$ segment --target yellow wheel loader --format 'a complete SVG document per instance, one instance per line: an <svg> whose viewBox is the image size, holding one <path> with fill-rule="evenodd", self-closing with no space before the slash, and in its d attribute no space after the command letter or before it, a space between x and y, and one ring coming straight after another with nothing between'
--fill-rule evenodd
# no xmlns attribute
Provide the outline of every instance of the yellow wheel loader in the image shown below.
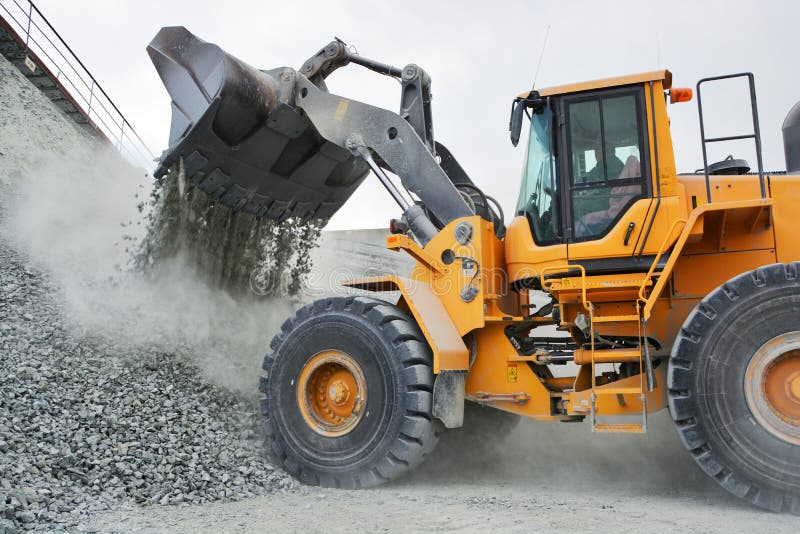
<svg viewBox="0 0 800 534"><path fill-rule="evenodd" d="M147 49L174 102L170 145L161 158L156 177L182 162L188 181L228 207L272 219L329 219L371 171L399 204L403 216L393 221L385 246L411 255L417 263L410 276L388 275L346 282L350 286L375 295L324 298L297 310L270 344L260 385L267 438L286 469L305 483L347 488L371 487L392 480L415 468L432 452L441 433L454 432L472 417L497 420L498 434L511 429L519 416L552 421L586 421L593 432L645 433L648 414L668 407L683 442L700 467L731 493L768 510L800 512L800 240L794 223L800 204L800 105L791 111L783 127L788 172L764 173L753 75L747 73L703 79L696 86L705 164L699 173L676 173L667 106L691 99L692 90L672 88L669 70L527 91L513 100L509 129L515 146L524 125L528 129L527 156L514 217L506 228L502 208L470 179L449 150L433 138L429 75L414 63L399 69L361 56L336 39L298 69L257 70L179 27L161 29ZM701 92L706 85L741 76L749 83L753 134L711 138L705 134ZM400 81L401 103L398 114L328 92L324 79L337 68L354 63ZM752 139L757 156L756 173L741 159L708 163L706 145L733 139ZM395 303L380 298L386 291L401 295Z"/></svg>

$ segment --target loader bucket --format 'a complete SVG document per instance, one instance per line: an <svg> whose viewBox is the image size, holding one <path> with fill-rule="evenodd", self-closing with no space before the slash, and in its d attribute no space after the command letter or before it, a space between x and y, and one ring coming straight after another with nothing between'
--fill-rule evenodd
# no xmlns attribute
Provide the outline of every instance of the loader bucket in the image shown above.
<svg viewBox="0 0 800 534"><path fill-rule="evenodd" d="M301 111L294 106L296 70L285 67L262 72L228 54L216 45L202 41L183 27L161 28L146 50L172 99L172 118L168 148L164 151L154 174L159 179L182 159L188 183L204 191L212 198L234 209L281 221L290 217L302 219L327 219L336 212L363 180L368 171L366 163L343 148L325 140Z"/></svg>

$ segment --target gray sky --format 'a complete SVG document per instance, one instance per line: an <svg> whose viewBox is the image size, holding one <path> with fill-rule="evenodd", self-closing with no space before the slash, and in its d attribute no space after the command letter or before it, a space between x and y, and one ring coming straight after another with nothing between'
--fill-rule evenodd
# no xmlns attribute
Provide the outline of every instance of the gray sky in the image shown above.
<svg viewBox="0 0 800 534"><path fill-rule="evenodd" d="M478 1L442 2L410 0L394 3L355 1L252 2L228 0L224 2L188 1L38 0L37 4L82 59L156 154L166 147L170 116L169 99L144 49L161 26L180 25L258 68L298 67L335 35L356 46L360 54L399 66L415 61L432 75L434 130L436 139L447 144L477 184L501 202L507 214L515 207L524 154L524 140L516 150L508 140L507 126L511 98L531 86L548 24L550 33L536 85L540 87L665 68L671 69L675 86L693 87L701 77L743 71L755 72L766 169L785 169L780 125L791 106L800 99L800 71L795 67L800 3L789 1L561 1ZM332 221L329 228L383 227L400 210L371 176ZM399 84L355 66L336 71L327 82L332 92L397 111L399 101ZM745 85L733 84L704 94L709 135L749 133L749 110ZM702 166L696 100L669 108L678 171L690 171ZM746 145L714 148L715 161L730 153L756 162Z"/></svg>

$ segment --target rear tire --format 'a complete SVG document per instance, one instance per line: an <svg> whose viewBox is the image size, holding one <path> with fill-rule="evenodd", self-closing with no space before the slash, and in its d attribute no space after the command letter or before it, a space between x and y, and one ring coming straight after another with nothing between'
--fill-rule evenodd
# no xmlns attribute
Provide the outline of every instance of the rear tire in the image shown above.
<svg viewBox="0 0 800 534"><path fill-rule="evenodd" d="M376 486L401 476L415 468L431 453L437 442L440 425L431 415L433 375L431 351L413 318L398 308L383 301L361 297L345 297L319 300L302 308L283 324L282 331L271 341L272 352L265 357L263 367L267 375L261 378L262 412L266 417L266 435L273 454L293 476L308 484L329 487L360 488ZM346 366L354 369L350 387L340 400L358 395L348 423L326 417L338 408L333 403L334 389L328 389L335 373L323 374L321 379L308 379L309 373L320 373L308 367L318 358L327 354L340 355ZM327 369L339 372L344 368L335 364Z"/></svg>
<svg viewBox="0 0 800 534"><path fill-rule="evenodd" d="M800 514L800 442L794 442L800 426L780 425L780 419L792 420L800 406L800 398L794 397L800 385L798 376L800 333L800 263L768 265L737 276L708 294L687 318L673 346L667 377L670 412L684 444L702 469L731 493L765 509ZM754 380L754 364L771 351L775 362L791 361L795 371L785 375L786 398L778 399L791 405L774 424L768 420L770 394L763 380Z"/></svg>

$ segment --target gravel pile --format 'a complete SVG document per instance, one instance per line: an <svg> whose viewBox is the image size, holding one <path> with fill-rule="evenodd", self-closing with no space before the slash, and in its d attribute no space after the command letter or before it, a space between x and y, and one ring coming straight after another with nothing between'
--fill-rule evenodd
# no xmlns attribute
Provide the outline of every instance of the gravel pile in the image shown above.
<svg viewBox="0 0 800 534"><path fill-rule="evenodd" d="M259 363L270 333L288 313L289 304L269 301L242 302L207 286L231 286L193 276L195 271L227 274L231 270L202 264L202 258L177 245L203 238L218 240L226 248L209 249L208 257L239 262L263 239L243 239L249 224L230 225L226 214L193 209L181 197L150 232L157 232L156 243L170 245L147 259L164 265L145 276L123 272L146 221L140 221L150 182L143 169L131 169L112 150L98 146L0 55L0 237L0 534L22 530L85 530L88 516L96 511L135 505L186 505L296 489L295 481L266 461L254 398ZM283 256L272 259L297 271L305 268L303 254L293 263ZM177 257L172 265L162 260L168 252ZM180 217L190 211L206 218Z"/></svg>
<svg viewBox="0 0 800 534"><path fill-rule="evenodd" d="M177 355L115 347L109 340L76 338L65 326L55 292L43 275L33 271L8 245L0 241L0 532L20 530L81 530L88 514L128 503L168 505L238 499L258 494L296 489L291 478L265 460L252 401L238 397L204 381L196 369Z"/></svg>
<svg viewBox="0 0 800 534"><path fill-rule="evenodd" d="M75 152L77 144L86 147L96 146L96 141L74 123L38 89L24 77L19 70L0 54L0 141L0 185L12 183L21 179L33 171L45 160L49 160L55 156L66 157Z"/></svg>

